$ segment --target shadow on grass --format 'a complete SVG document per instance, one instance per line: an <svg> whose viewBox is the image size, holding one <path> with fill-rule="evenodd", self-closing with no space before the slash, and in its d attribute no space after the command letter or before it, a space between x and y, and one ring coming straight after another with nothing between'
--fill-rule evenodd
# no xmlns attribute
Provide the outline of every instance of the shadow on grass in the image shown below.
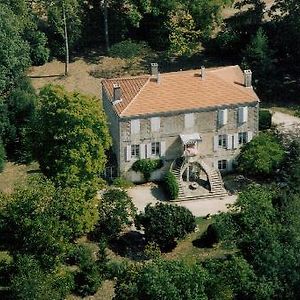
<svg viewBox="0 0 300 300"><path fill-rule="evenodd" d="M146 242L143 235L139 232L135 231L130 231L119 237L109 242L109 248L114 252L119 255L123 257L129 258L132 260L136 261L140 261L145 259L144 251L146 244Z"/></svg>

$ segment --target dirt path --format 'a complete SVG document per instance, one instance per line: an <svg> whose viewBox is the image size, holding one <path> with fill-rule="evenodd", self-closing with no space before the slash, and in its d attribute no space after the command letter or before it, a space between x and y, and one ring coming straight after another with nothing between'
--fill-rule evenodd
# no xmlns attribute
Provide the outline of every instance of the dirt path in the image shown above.
<svg viewBox="0 0 300 300"><path fill-rule="evenodd" d="M276 125L280 128L287 129L287 130L291 129L296 126L299 126L300 124L300 118L284 113L280 112L273 112L272 117L272 123Z"/></svg>
<svg viewBox="0 0 300 300"><path fill-rule="evenodd" d="M92 96L101 97L100 92L100 85L101 79L96 78L88 74L95 69L98 64L88 63L82 59L79 59L69 65L69 77L63 77L64 69L64 63L55 60L46 64L42 66L36 67L32 67L28 75L32 78L32 82L34 87L38 90L45 85L50 83L63 85L68 91L72 91L76 90L78 91Z"/></svg>

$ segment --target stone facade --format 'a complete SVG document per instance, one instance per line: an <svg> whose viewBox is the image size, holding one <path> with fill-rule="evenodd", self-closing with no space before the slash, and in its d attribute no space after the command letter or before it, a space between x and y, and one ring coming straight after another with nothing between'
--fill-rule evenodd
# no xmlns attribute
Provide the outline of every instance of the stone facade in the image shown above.
<svg viewBox="0 0 300 300"><path fill-rule="evenodd" d="M140 115L137 117L120 117L115 112L107 94L103 90L103 107L108 117L110 130L113 140L113 150L116 155L120 175L124 176L133 181L137 182L142 180L141 175L131 170L133 163L137 160L143 158L161 158L164 162L164 167L152 174L152 179L160 180L176 158L183 156L185 146L180 135L198 134L202 140L197 141L195 145L198 154L197 155L211 167L225 171L230 171L243 143L249 142L258 132L258 123L259 105L258 101L235 105L203 109L175 112L169 112L152 115ZM244 116L244 120L240 118L243 111ZM225 116L219 114L225 111Z"/></svg>

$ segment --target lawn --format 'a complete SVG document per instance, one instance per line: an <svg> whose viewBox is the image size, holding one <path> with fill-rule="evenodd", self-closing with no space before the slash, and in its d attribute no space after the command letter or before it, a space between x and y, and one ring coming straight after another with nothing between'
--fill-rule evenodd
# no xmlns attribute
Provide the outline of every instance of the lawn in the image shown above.
<svg viewBox="0 0 300 300"><path fill-rule="evenodd" d="M0 191L5 192L3 193L8 193L12 192L15 186L24 183L28 177L29 176L39 173L39 167L37 163L33 163L28 165L12 163L13 162L7 162L4 169L2 173L0 173Z"/></svg>

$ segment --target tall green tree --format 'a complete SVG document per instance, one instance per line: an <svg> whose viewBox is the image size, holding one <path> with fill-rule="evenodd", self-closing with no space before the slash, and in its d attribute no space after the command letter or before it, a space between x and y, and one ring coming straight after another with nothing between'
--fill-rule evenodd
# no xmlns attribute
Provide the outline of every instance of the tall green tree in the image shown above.
<svg viewBox="0 0 300 300"><path fill-rule="evenodd" d="M111 142L104 112L102 111L99 100L94 98L88 97L76 92L70 93L60 86L49 85L42 89L40 93L40 102L32 128L39 128L32 133L33 141L34 154L39 163L44 174L52 178L61 185L76 184L83 182L92 181L99 177L105 166L106 160L105 152L110 146Z"/></svg>
<svg viewBox="0 0 300 300"><path fill-rule="evenodd" d="M1 43L0 52L0 96L4 96L8 94L18 81L23 75L24 71L28 68L30 64L29 47L28 43L23 40L21 35L22 33L22 29L20 23L20 21L14 14L6 5L0 4L0 45Z"/></svg>

